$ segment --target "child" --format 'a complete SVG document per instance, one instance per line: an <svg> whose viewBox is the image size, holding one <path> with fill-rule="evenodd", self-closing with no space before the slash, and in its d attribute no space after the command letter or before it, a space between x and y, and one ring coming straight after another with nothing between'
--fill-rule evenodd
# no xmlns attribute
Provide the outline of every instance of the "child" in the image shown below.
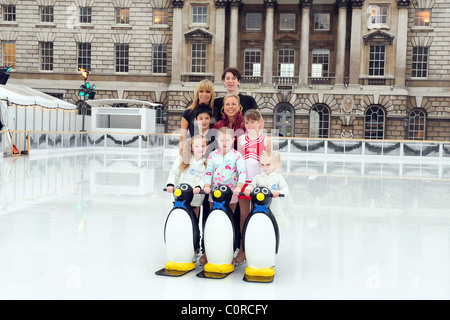
<svg viewBox="0 0 450 320"><path fill-rule="evenodd" d="M199 193L203 184L203 178L206 167L206 160L204 155L207 145L206 139L200 136L194 136L193 138L187 139L180 154L175 161L170 171L167 183L167 192L173 193L174 187L180 183L186 183L192 186L194 190L194 197L191 204L198 218L199 215L199 207L202 203L205 196Z"/></svg>
<svg viewBox="0 0 450 320"><path fill-rule="evenodd" d="M261 173L255 176L252 181L247 187L244 192L248 197L254 189L259 186L264 186L270 189L273 195L273 197L270 208L276 219L280 227L286 227L288 223L283 212L280 200L278 196L281 194L288 195L289 189L283 176L276 171L281 167L280 153L276 152L269 153L267 152L263 152L260 157Z"/></svg>
<svg viewBox="0 0 450 320"><path fill-rule="evenodd" d="M212 152L208 157L206 170L204 178L204 190L206 194L210 194L212 189L217 185L222 184L229 186L233 191L233 196L230 205L231 209L234 210L238 201L238 196L246 180L246 173L245 162L242 155L233 148L234 140L234 131L226 127L221 127L217 133L217 145L218 149Z"/></svg>
<svg viewBox="0 0 450 320"><path fill-rule="evenodd" d="M217 131L217 145L218 149L214 151L208 156L206 172L204 178L204 191L206 194L210 194L213 187L220 184L229 186L233 191L233 196L230 202L230 207L234 213L238 200L238 196L246 179L246 173L245 162L241 154L233 148L234 142L234 132L231 128L223 127ZM204 253L199 262L203 265L207 262L206 255ZM212 209L212 201L210 205Z"/></svg>
<svg viewBox="0 0 450 320"><path fill-rule="evenodd" d="M260 156L262 152L266 150L270 152L272 148L270 138L261 132L261 128L263 124L263 119L261 113L256 109L250 109L245 113L244 118L246 133L238 138L238 150L243 156L246 164L247 176L246 183L243 188L245 190L246 186L250 183L255 176L260 173ZM240 231L242 232L243 227L251 209L251 197L247 196L239 196L240 218ZM236 257L235 263L242 263L245 258L241 242L241 247Z"/></svg>
<svg viewBox="0 0 450 320"><path fill-rule="evenodd" d="M211 128L212 116L212 111L210 106L202 103L203 104L199 104L195 110L196 135L199 135L206 138L207 144L207 149L205 152L205 158L216 148L215 134L215 130Z"/></svg>

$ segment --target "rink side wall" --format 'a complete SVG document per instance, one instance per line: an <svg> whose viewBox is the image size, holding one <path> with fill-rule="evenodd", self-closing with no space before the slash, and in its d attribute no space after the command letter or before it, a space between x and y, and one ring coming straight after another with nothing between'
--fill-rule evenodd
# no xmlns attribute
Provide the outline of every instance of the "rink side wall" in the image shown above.
<svg viewBox="0 0 450 320"><path fill-rule="evenodd" d="M83 149L89 151L115 148L114 151L122 150L151 152L157 149L161 150L166 154L176 154L178 149L178 134L141 134L125 133L91 132L33 131L10 131L10 136L21 154L32 154L74 151ZM302 155L322 156L333 155L343 155L351 157L361 156L365 157L380 156L412 158L416 157L432 159L450 159L450 142L434 141L373 140L298 138L272 137L274 149L285 155L297 156ZM2 132L0 136L0 145L2 157L11 155L11 151L8 147L7 133Z"/></svg>

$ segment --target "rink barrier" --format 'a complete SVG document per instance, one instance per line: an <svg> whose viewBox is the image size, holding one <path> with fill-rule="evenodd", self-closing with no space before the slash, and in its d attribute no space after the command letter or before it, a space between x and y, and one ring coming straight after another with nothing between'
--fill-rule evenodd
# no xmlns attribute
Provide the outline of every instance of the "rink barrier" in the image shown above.
<svg viewBox="0 0 450 320"><path fill-rule="evenodd" d="M178 151L179 134L145 134L98 132L37 131L10 131L11 140L19 150L21 154L27 154L36 151L62 151L70 149L89 148L111 148L145 150L149 151L159 148L165 151ZM434 141L388 140L327 139L311 138L300 138L272 137L274 149L286 154L331 155L388 156L397 157L446 158L450 158L450 142ZM7 146L5 132L1 132L0 136L1 156L8 156L12 153Z"/></svg>

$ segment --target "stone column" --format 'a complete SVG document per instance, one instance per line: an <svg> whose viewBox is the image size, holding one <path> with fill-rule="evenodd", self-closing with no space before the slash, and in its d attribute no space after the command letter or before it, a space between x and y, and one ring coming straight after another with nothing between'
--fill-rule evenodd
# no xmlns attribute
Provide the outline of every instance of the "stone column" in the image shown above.
<svg viewBox="0 0 450 320"><path fill-rule="evenodd" d="M273 61L274 39L274 8L276 4L276 0L264 0L266 11L265 33L264 50L264 59L263 82L265 84L272 84L273 72Z"/></svg>
<svg viewBox="0 0 450 320"><path fill-rule="evenodd" d="M310 17L310 8L313 0L301 0L299 4L302 12L301 34L300 45L300 52L299 75L299 84L304 86L308 85L309 59L309 49Z"/></svg>
<svg viewBox="0 0 450 320"><path fill-rule="evenodd" d="M221 76L223 72L225 63L224 59L225 53L225 28L226 22L225 15L227 0L215 0L216 8L216 19L214 48L215 52L214 57L214 82L221 83Z"/></svg>
<svg viewBox="0 0 450 320"><path fill-rule="evenodd" d="M346 34L347 7L347 3L348 4L347 0L337 0L336 3L338 7L338 25L337 44L336 61L335 84L340 85L344 85L345 61Z"/></svg>
<svg viewBox="0 0 450 320"><path fill-rule="evenodd" d="M172 82L181 82L182 62L182 57L183 37L182 33L183 25L182 27L183 19L183 0L172 0L172 4L174 8L173 19L173 28L172 51Z"/></svg>
<svg viewBox="0 0 450 320"><path fill-rule="evenodd" d="M229 49L229 67L238 67L238 34L239 12L239 7L241 4L241 0L230 0L231 11L230 16L230 35L229 42L230 40Z"/></svg>
<svg viewBox="0 0 450 320"><path fill-rule="evenodd" d="M351 34L350 57L350 69L349 80L350 84L359 84L359 80L361 64L361 46L362 10L363 0L351 0L352 11Z"/></svg>
<svg viewBox="0 0 450 320"><path fill-rule="evenodd" d="M410 4L410 0L397 0L398 12L398 28L396 46L396 57L395 80L395 86L405 86L406 70L406 60L407 42L408 20L408 8Z"/></svg>

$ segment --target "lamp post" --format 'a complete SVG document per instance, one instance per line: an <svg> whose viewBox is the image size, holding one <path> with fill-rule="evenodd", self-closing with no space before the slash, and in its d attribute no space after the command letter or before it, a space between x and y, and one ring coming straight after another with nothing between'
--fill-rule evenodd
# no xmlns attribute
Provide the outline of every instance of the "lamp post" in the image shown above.
<svg viewBox="0 0 450 320"><path fill-rule="evenodd" d="M80 72L81 71L83 79L84 79L84 84L81 86L80 87L79 96L81 96L83 97L82 106L82 127L81 132L85 132L85 121L86 101L86 87L87 79L89 75L89 73L86 69L82 68L79 68Z"/></svg>
<svg viewBox="0 0 450 320"><path fill-rule="evenodd" d="M408 140L408 133L409 117L407 116L406 115L403 119L404 135L404 140Z"/></svg>
<svg viewBox="0 0 450 320"><path fill-rule="evenodd" d="M82 74L84 80L84 84L80 86L79 92L78 95L83 97L82 104L82 127L81 131L85 133L85 122L86 108L87 108L86 104L86 100L90 99L94 99L95 95L95 85L91 86L89 82L87 82L87 79L89 75L89 73L86 69L80 68L79 69Z"/></svg>

